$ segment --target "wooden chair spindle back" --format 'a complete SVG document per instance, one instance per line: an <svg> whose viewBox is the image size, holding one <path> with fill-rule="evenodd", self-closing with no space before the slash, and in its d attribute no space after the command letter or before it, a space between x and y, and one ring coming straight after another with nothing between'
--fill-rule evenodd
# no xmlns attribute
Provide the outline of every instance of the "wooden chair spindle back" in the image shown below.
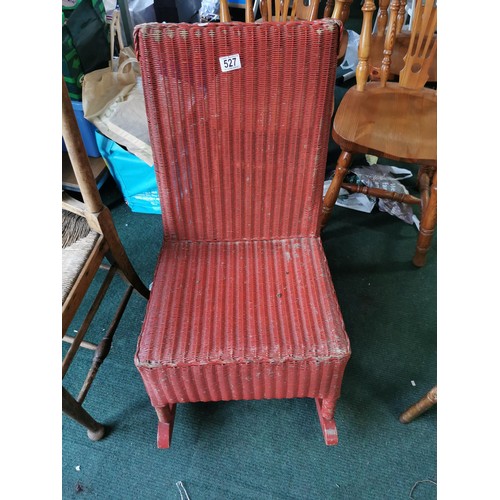
<svg viewBox="0 0 500 500"><path fill-rule="evenodd" d="M275 0L274 17L272 10L272 0L260 0L260 11L264 21L272 20L282 22L289 20L313 20L317 18L319 4L319 0L311 0L306 4L306 0L299 0L293 1L290 15L288 15L290 10L290 0Z"/></svg>
<svg viewBox="0 0 500 500"><path fill-rule="evenodd" d="M309 0L308 6L304 0L298 0L293 2L292 14L293 16L292 20L306 20L310 21L318 18L319 0Z"/></svg>
<svg viewBox="0 0 500 500"><path fill-rule="evenodd" d="M281 22L297 20L306 20L310 21L318 18L318 12L320 0L274 0L274 16L273 13L273 0L260 0L259 5L261 16L263 21L274 21ZM220 22L230 22L231 18L227 0L220 0ZM245 9L245 22L255 22L253 11L253 4L252 0L246 0ZM347 19L349 12L349 6L346 11L345 7L341 12L343 16ZM345 0L338 3L350 5L353 0ZM293 1L291 9L290 13L290 2ZM330 17L325 15L324 17Z"/></svg>
<svg viewBox="0 0 500 500"><path fill-rule="evenodd" d="M363 91L367 82L369 74L369 70L368 59L370 52L371 37L373 20L373 14L376 8L373 0L365 0L365 1L362 7L363 19L358 48L358 64L356 70L356 87L358 91Z"/></svg>
<svg viewBox="0 0 500 500"><path fill-rule="evenodd" d="M326 3L323 15L323 17L333 17L332 14L334 10L334 5L338 4L336 3L339 3L334 0L327 0Z"/></svg>
<svg viewBox="0 0 500 500"><path fill-rule="evenodd" d="M399 74L399 84L403 87L416 90L422 88L426 83L429 77L429 68L435 57L437 46L437 39L434 35L437 27L437 0L415 0L413 7L413 18L409 45L408 50L404 58L405 64ZM376 37L385 37L379 77L381 86L385 86L391 74L391 60L397 35L401 33L405 18L407 0L380 0L374 33ZM370 65L369 65L371 38L373 27L373 14L376 9L375 0L365 0L362 8L363 20L358 50L358 65L356 71L357 90L363 91L370 75Z"/></svg>
<svg viewBox="0 0 500 500"><path fill-rule="evenodd" d="M396 36L397 17L400 5L400 0L391 0L389 8L389 23L386 31L384 45L383 55L380 78L381 86L385 86L389 78L389 74L391 63L391 58L394 47Z"/></svg>
<svg viewBox="0 0 500 500"><path fill-rule="evenodd" d="M400 2L400 6L398 11L396 25L396 31L397 33L401 33L404 23L406 15L406 8L407 0L401 0Z"/></svg>
<svg viewBox="0 0 500 500"><path fill-rule="evenodd" d="M252 0L246 0L245 11L245 22L249 23L253 23L255 21L253 8L253 4Z"/></svg>
<svg viewBox="0 0 500 500"><path fill-rule="evenodd" d="M324 12L323 17L331 17L337 19L341 21L345 24L349 16L350 12L350 6L354 0L336 0L327 2Z"/></svg>
<svg viewBox="0 0 500 500"><path fill-rule="evenodd" d="M436 0L428 0L424 2L417 0L414 5L413 22L409 47L408 51L405 58L405 65L400 73L400 85L406 88L415 89L423 88L429 77L429 68L436 55L437 47L437 38L433 36L436 31L437 25L437 9Z"/></svg>
<svg viewBox="0 0 500 500"><path fill-rule="evenodd" d="M222 22L230 22L231 18L228 4L227 0L220 0L219 15L221 23Z"/></svg>
<svg viewBox="0 0 500 500"><path fill-rule="evenodd" d="M391 0L379 0L379 7L376 22L376 35L381 36L385 35L388 19L388 7Z"/></svg>

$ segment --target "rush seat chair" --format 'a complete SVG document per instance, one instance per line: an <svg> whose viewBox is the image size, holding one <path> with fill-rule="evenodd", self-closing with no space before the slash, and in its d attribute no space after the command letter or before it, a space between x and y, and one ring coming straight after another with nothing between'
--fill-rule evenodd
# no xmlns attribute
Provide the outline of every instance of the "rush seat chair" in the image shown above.
<svg viewBox="0 0 500 500"><path fill-rule="evenodd" d="M340 30L336 21L328 20L281 23L146 24L137 26L133 35L142 74L147 115L162 211L164 239L134 360L159 420L157 439L158 448L169 448L177 403L282 398L315 398L326 444L338 443L334 412L350 350L349 342L319 234L319 223L329 130L332 116L337 49Z"/></svg>
<svg viewBox="0 0 500 500"><path fill-rule="evenodd" d="M130 261L118 235L109 209L103 204L85 148L65 82L62 79L62 134L66 145L69 158L81 194L82 202L63 190L62 200L62 340L70 345L64 354L62 365L62 375L63 381L81 348L93 350L94 354L84 381L76 398L62 385L62 409L64 413L85 427L89 438L95 442L105 436L105 427L91 416L83 406L84 401L100 367L110 351L113 337L134 289L145 298L149 298L149 291L137 274ZM98 345L85 339L91 325L96 323L96 313L110 292L109 287L113 279L118 274L123 278L127 286L116 310L107 325L102 324L104 333ZM69 328L89 291L90 287L100 268L106 271L103 281L75 335L68 333Z"/></svg>

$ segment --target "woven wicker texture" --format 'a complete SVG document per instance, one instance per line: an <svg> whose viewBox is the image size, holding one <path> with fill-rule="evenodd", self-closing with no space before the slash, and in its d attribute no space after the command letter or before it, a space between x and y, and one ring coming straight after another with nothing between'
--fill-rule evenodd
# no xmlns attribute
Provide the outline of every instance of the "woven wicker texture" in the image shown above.
<svg viewBox="0 0 500 500"><path fill-rule="evenodd" d="M135 28L136 51L141 65L148 122L162 207L165 241L160 256L135 359L154 407L176 402L287 397L337 397L350 348L318 232L329 130L331 119L339 26L331 19L311 22L246 24L242 23L199 25L146 24ZM218 58L239 53L242 68L223 73Z"/></svg>
<svg viewBox="0 0 500 500"><path fill-rule="evenodd" d="M158 378L165 401L207 400L260 398L272 394L282 397L303 396L328 392L335 366L316 366L316 360L345 361L348 342L321 242L317 237L279 240L221 243L168 242L161 252L152 293L157 305L162 296L162 307L149 307L144 326L155 334L140 336L138 362L148 377ZM229 377L238 381L230 386L224 380L223 372L228 363L240 364L246 376ZM272 360L274 367L281 365L288 375L281 379L266 370L267 376L262 376L263 364ZM240 380L246 380L254 368L258 374L258 384L241 384ZM177 368L175 377L161 377L162 366L167 371L173 367ZM204 377L188 376L189 370L197 365L202 368L197 370ZM156 404L163 400L158 391L153 391ZM318 376L303 378L308 370L312 370ZM186 368L186 374L180 375L180 368ZM237 397L239 389L247 391ZM207 369L209 364L220 365Z"/></svg>
<svg viewBox="0 0 500 500"><path fill-rule="evenodd" d="M233 240L317 235L332 109L335 73L328 68L335 68L339 28L332 19L313 22L248 24L234 23L204 26L190 25L143 25L136 30L136 51L140 58L151 142L158 182L166 236L173 239L204 240ZM239 54L242 68L222 73L219 57Z"/></svg>

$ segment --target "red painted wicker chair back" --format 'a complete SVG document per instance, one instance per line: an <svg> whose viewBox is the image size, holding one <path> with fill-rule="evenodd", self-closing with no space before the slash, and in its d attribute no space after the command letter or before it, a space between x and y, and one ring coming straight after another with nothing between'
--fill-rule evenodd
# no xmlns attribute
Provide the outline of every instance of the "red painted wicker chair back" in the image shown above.
<svg viewBox="0 0 500 500"><path fill-rule="evenodd" d="M319 235L319 222L328 140L332 116L337 47L341 28L332 19L309 22L247 24L239 23L199 25L183 24L149 24L136 27L135 42L142 73L148 123L160 196L165 237L155 274L153 288L139 342L135 361L160 420L158 446L169 447L175 403L184 402L271 398L316 397L326 442L337 442L333 410L350 349ZM241 67L225 73L222 58L238 54Z"/></svg>

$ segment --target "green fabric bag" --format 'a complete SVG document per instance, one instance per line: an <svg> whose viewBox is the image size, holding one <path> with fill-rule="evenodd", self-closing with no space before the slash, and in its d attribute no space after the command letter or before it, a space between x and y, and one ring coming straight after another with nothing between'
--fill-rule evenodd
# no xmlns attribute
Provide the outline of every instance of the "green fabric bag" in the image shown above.
<svg viewBox="0 0 500 500"><path fill-rule="evenodd" d="M76 100L82 100L82 86L83 76L87 73L108 66L110 59L109 26L106 20L106 11L102 0L80 0L72 7L62 7L62 71L71 99Z"/></svg>

